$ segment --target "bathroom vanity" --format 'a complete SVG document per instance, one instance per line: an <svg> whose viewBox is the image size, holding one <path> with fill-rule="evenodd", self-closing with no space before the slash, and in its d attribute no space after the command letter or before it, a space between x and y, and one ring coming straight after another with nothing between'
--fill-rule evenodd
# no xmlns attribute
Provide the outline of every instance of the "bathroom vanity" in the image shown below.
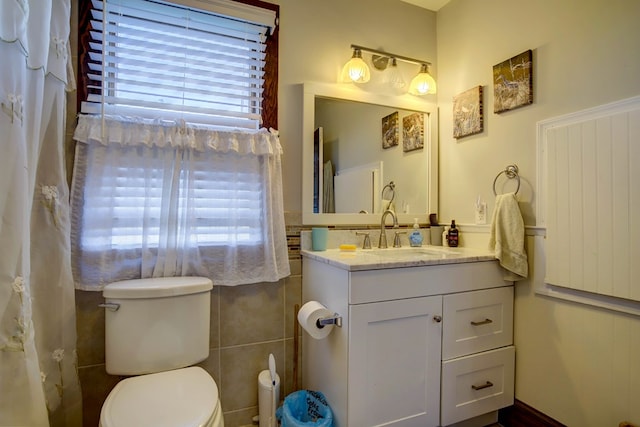
<svg viewBox="0 0 640 427"><path fill-rule="evenodd" d="M342 327L335 327L326 339L316 340L304 333L302 343L303 387L324 392L334 413L336 427L359 427L380 425L411 427L447 426L462 422L464 426L483 426L496 421L497 409L511 405L514 398L513 283L503 280L503 272L491 254L466 248L438 248L429 246L420 248L358 250L354 253L331 250L321 252L303 251L303 302L316 300L342 317Z"/></svg>

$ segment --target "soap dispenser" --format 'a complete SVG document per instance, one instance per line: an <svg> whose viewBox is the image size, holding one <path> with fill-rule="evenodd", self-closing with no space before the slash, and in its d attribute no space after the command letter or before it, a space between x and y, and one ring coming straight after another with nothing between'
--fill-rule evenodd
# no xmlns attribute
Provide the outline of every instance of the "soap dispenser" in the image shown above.
<svg viewBox="0 0 640 427"><path fill-rule="evenodd" d="M413 230L410 235L409 238L411 248L412 247L418 247L422 246L423 238L422 234L419 228L418 219L419 218L414 218Z"/></svg>
<svg viewBox="0 0 640 427"><path fill-rule="evenodd" d="M447 242L449 247L456 247L458 246L459 236L459 232L457 228L456 227L455 220L452 220L451 225L448 231L447 236Z"/></svg>

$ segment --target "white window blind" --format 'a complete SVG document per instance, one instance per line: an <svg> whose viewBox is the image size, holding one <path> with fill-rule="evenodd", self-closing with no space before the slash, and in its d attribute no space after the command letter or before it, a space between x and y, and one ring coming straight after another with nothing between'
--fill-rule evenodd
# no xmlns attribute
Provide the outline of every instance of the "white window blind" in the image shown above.
<svg viewBox="0 0 640 427"><path fill-rule="evenodd" d="M118 161L109 163L100 173L88 173L84 181L83 210L88 213L82 216L82 231L80 245L83 250L96 253L111 250L127 250L145 247L156 248L166 243L161 242L168 233L177 236L190 236L185 246L214 246L263 245L262 202L263 191L260 156L249 156L241 160L239 156L191 151L172 152L168 155L149 155L151 150L131 148L111 152L100 145L91 147L81 143L79 158L90 159L96 155L107 156ZM103 167L95 162L88 169ZM242 168L236 164L242 160Z"/></svg>
<svg viewBox="0 0 640 427"><path fill-rule="evenodd" d="M92 0L92 26L89 56L91 68L88 101L83 106L83 112L113 114L170 119L182 119L188 122L235 128L258 129L260 125L264 73L266 36L275 19L275 14L258 8L254 23L246 20L248 6L228 1L190 2L217 10L226 5L226 12L237 8L236 16L224 16L211 12L165 2L148 0Z"/></svg>

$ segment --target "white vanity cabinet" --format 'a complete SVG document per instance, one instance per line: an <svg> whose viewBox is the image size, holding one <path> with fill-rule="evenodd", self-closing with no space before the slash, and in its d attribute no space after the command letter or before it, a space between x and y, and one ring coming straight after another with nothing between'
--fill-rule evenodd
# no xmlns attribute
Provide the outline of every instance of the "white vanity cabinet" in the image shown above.
<svg viewBox="0 0 640 427"><path fill-rule="evenodd" d="M431 427L448 425L489 413L513 403L514 348L512 342L513 285L502 279L502 272L496 261L440 263L433 265L382 268L378 265L368 270L361 266L348 266L330 262L320 256L304 256L302 302L316 300L342 316L342 327L335 327L326 339L316 340L303 332L302 347L302 387L324 393L334 413L336 427L360 427L380 425L406 427Z"/></svg>

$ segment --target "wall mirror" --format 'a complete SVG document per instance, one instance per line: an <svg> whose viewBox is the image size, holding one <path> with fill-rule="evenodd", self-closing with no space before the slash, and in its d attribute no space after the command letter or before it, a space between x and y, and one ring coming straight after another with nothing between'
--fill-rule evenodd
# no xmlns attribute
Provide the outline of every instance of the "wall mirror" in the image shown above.
<svg viewBox="0 0 640 427"><path fill-rule="evenodd" d="M391 201L400 222L410 224L417 216L421 223L427 222L428 213L437 213L438 142L437 109L435 105L415 96L379 94L366 92L352 85L305 83L302 87L303 96L302 203L302 217L304 225L366 225L379 224L381 212Z"/></svg>

